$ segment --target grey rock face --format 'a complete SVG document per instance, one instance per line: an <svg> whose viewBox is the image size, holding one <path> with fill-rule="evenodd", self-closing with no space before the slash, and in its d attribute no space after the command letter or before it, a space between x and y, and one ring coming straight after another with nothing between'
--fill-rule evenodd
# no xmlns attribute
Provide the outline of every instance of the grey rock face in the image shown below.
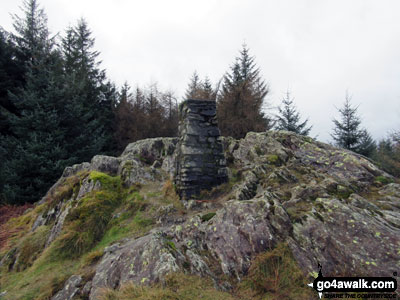
<svg viewBox="0 0 400 300"><path fill-rule="evenodd" d="M179 141L177 146L176 159L175 182L178 193L182 199L189 199L193 196L199 194L201 190L208 190L214 186L218 185L227 181L227 175L226 164L221 140L216 118L216 104L214 101L188 100L180 105Z"/></svg>
<svg viewBox="0 0 400 300"><path fill-rule="evenodd" d="M70 167L66 167L63 172L63 177L68 177L78 173L78 172L83 171L89 171L91 167L90 163L86 162L80 164L76 164Z"/></svg>
<svg viewBox="0 0 400 300"><path fill-rule="evenodd" d="M208 222L203 222L199 216L195 216L188 219L183 223L155 229L145 236L128 241L121 245L112 246L112 251L107 249L105 254L96 269L96 273L93 279L90 299L97 299L100 293L101 288L106 286L115 288L127 281L132 281L138 284L148 284L160 280L167 274L171 272L188 270L192 273L215 278L211 270L218 266L223 273L239 278L248 270L252 258L255 254L268 249L275 245L279 237L286 236L291 228L288 216L277 202L273 215L271 208L271 204L265 199L246 201L229 201ZM282 230L278 234L277 229ZM206 251L209 255L205 256Z"/></svg>
<svg viewBox="0 0 400 300"><path fill-rule="evenodd" d="M94 170L106 173L111 175L115 175L117 174L120 161L120 159L114 157L102 155L97 155L92 158L91 163L91 170Z"/></svg>
<svg viewBox="0 0 400 300"><path fill-rule="evenodd" d="M67 281L63 289L56 294L56 295L51 298L53 300L71 300L79 291L79 286L82 280L82 277L78 275L72 275Z"/></svg>
<svg viewBox="0 0 400 300"><path fill-rule="evenodd" d="M121 160L139 160L149 165L153 164L155 160L163 161L167 157L172 156L175 149L176 144L178 140L177 138L152 138L150 139L140 140L136 142L129 144L124 151L121 156Z"/></svg>

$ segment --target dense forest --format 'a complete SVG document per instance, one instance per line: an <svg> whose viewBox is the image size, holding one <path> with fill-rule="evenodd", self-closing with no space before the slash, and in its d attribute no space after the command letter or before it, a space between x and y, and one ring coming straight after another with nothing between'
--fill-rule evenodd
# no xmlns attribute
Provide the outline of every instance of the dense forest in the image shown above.
<svg viewBox="0 0 400 300"><path fill-rule="evenodd" d="M6 204L34 203L41 197L62 173L66 166L90 160L96 154L119 155L128 143L141 139L162 136L177 136L179 97L170 91L161 91L156 83L146 87L131 87L127 82L121 87L116 86L101 66L100 54L95 48L95 39L85 19L78 20L75 25L66 29L62 36L52 36L49 30L45 11L36 0L24 0L21 15L14 15L14 29L10 31L0 28L0 202ZM269 85L263 78L248 47L244 44L219 83L212 83L207 76L202 79L196 71L189 80L187 91L182 99L205 99L216 102L221 135L242 138L250 131L260 132L273 129L291 131L308 136L312 126L308 124L309 119L302 119L289 90L282 101L277 113L273 114L266 97L269 93ZM386 171L396 176L400 176L400 133L394 128L389 137L376 142L362 125L356 107L351 102L351 97L347 96L342 107L338 109L339 119L333 119L332 132L333 144L357 152L374 160Z"/></svg>

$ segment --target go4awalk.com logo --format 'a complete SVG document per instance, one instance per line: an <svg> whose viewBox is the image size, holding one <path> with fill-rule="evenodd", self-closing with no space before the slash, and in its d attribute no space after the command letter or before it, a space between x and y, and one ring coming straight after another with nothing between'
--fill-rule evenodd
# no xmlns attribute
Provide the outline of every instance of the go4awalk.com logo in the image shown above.
<svg viewBox="0 0 400 300"><path fill-rule="evenodd" d="M339 298L348 299L352 298L365 299L398 299L395 293L397 289L397 282L395 278L391 277L323 277L321 267L319 264L319 270L318 277L313 282L307 285L317 291L320 299L324 296L324 298ZM364 293L362 294L346 294L350 292L353 293ZM397 276L397 272L392 275ZM329 294L323 294L328 292Z"/></svg>

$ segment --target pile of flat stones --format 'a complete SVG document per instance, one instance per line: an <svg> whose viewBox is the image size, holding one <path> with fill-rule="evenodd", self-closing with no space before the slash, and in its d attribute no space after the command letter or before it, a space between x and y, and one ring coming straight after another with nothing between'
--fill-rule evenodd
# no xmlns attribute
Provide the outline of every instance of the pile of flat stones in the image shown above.
<svg viewBox="0 0 400 300"><path fill-rule="evenodd" d="M178 193L181 199L192 199L199 195L202 190L209 190L213 187L222 184L228 180L226 165L223 148L220 138L216 115L216 102L207 100L187 100L180 105L179 111L180 115L179 128L179 139L176 151L176 172L174 182Z"/></svg>

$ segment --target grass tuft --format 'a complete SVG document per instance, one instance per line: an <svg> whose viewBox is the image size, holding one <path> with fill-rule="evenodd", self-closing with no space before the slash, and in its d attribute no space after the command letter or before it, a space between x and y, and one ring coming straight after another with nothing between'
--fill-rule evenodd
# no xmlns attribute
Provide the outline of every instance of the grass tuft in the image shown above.
<svg viewBox="0 0 400 300"><path fill-rule="evenodd" d="M299 299L307 299L311 297L312 293L311 289L307 287L305 277L293 257L290 249L286 244L280 243L273 249L257 256L254 260L249 270L248 274L240 285L240 290L239 294L250 295L254 298L277 300L282 299L292 300Z"/></svg>
<svg viewBox="0 0 400 300"><path fill-rule="evenodd" d="M226 292L216 290L211 280L207 278L202 278L198 276L179 273L175 273L167 276L164 282L156 284L152 286L139 286L132 283L128 283L122 286L119 290L115 291L110 289L105 289L102 296L99 298L102 300L129 300L133 299L138 300L194 300L198 299L207 300L231 300L235 299L233 296Z"/></svg>

